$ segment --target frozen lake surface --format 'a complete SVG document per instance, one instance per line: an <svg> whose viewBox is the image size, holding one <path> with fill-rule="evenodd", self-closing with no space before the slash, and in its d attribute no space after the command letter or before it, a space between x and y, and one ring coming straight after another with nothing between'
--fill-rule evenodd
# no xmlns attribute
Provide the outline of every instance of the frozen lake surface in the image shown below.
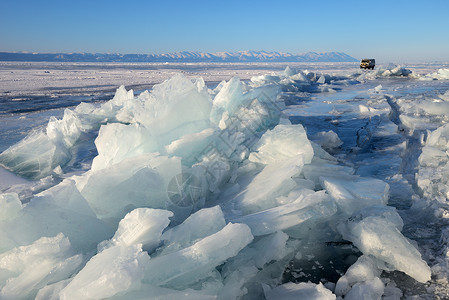
<svg viewBox="0 0 449 300"><path fill-rule="evenodd" d="M373 71L359 70L355 63L190 64L12 63L0 62L0 184L0 299L143 299L147 297L158 299L277 299L288 294L307 299L360 299L361 295L369 295L370 299L419 299L446 299L449 295L449 209L449 66L445 64L380 65Z"/></svg>

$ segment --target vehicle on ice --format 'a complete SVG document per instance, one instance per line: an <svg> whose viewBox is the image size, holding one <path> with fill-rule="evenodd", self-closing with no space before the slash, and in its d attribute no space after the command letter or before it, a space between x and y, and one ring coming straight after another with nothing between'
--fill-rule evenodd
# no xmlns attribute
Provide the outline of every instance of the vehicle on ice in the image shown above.
<svg viewBox="0 0 449 300"><path fill-rule="evenodd" d="M375 59L362 59L360 64L360 68L363 69L371 69L373 70L375 66Z"/></svg>

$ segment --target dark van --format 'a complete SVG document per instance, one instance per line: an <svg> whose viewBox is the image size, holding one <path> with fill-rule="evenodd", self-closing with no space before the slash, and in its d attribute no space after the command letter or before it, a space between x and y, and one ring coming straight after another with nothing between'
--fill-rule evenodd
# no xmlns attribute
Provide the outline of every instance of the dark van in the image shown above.
<svg viewBox="0 0 449 300"><path fill-rule="evenodd" d="M375 66L375 59L362 59L360 64L360 68L365 69L371 69L373 70Z"/></svg>

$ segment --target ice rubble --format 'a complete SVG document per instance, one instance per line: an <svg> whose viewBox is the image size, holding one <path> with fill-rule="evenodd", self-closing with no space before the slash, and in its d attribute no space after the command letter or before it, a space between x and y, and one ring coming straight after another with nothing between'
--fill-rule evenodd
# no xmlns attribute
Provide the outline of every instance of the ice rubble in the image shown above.
<svg viewBox="0 0 449 300"><path fill-rule="evenodd" d="M442 204L449 202L447 185L449 178L448 166L449 160L447 155L449 148L449 124L445 124L433 131L429 132L421 154L418 159L420 166L417 175L417 183L426 198L436 201Z"/></svg>
<svg viewBox="0 0 449 300"><path fill-rule="evenodd" d="M351 74L351 77L360 81L367 80L372 80L377 78L394 77L420 78L420 75L407 68L397 65L391 64L387 66L380 66L375 68L377 69L370 71L363 71Z"/></svg>
<svg viewBox="0 0 449 300"><path fill-rule="evenodd" d="M348 299L355 299L367 291L375 298L383 293L384 285L379 278L382 270L401 270L422 283L430 279L430 271L417 249L400 233L402 221L393 208L385 206L388 196L388 185L380 180L355 176L352 168L340 165L317 144L309 140L302 125L293 125L282 114L284 104L279 92L304 90L330 92L329 83L344 79L332 76L288 69L282 74L259 76L246 83L235 78L221 84L210 94L202 80L189 80L180 74L137 96L121 86L112 100L98 106L81 104L74 110L66 110L62 120L51 119L45 131L36 133L0 154L0 162L10 170L30 178L41 178L55 172L58 167L60 175L67 161L75 157L79 140L94 134L97 153L90 168L74 175L68 173L65 180L33 197L29 203L22 204L17 194L12 193L0 195L0 230L6 234L0 237L0 293L5 297L71 299L142 299L148 296L164 299L201 299L270 298L303 296L335 300L334 292ZM311 283L288 283L280 286L284 270L293 257L300 257L305 245L325 243L327 238L350 241L364 254L338 282L335 290ZM316 135L316 140L326 148L338 147L341 142L334 132ZM360 268L368 270L362 275Z"/></svg>
<svg viewBox="0 0 449 300"><path fill-rule="evenodd" d="M419 78L422 80L445 80L449 79L449 69L439 69L438 71L434 73L428 74L426 76Z"/></svg>
<svg viewBox="0 0 449 300"><path fill-rule="evenodd" d="M449 241L449 232L446 221L449 214L447 208L449 196L448 182L449 174L448 170L449 130L447 114L447 106L449 94L447 90L444 94L434 95L423 95L408 97L393 98L393 103L399 115L399 125L403 130L408 139L407 152L409 156L418 153L419 157L412 157L412 161L416 161L414 168L414 182L420 191L413 198L411 210L412 218L416 218L416 232L429 224L435 231L430 243L434 250L432 254L432 292L443 297L447 296L447 277L449 273L449 261L448 257ZM441 293L437 290L442 287Z"/></svg>
<svg viewBox="0 0 449 300"><path fill-rule="evenodd" d="M78 271L83 261L82 255L78 254L74 254L69 241L62 233L54 237L43 237L37 240L30 245L22 246L15 248L0 255L0 270L1 268L0 283L1 288L0 295L0 299L27 299L32 292L44 287L48 284L52 284L68 278L73 274Z"/></svg>

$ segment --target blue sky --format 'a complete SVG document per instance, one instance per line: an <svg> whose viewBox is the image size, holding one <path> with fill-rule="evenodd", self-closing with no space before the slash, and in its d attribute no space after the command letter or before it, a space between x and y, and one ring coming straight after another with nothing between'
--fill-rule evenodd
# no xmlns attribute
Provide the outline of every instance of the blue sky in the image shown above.
<svg viewBox="0 0 449 300"><path fill-rule="evenodd" d="M80 0L76 1L50 0L31 1L15 0L0 0L0 51L134 53L165 53L185 50L207 52L249 50L283 51L292 53L336 51L344 52L356 58L371 57L386 62L427 61L449 61L449 1L444 0L335 1L322 0L296 1L243 1L226 0L218 1L146 1Z"/></svg>

